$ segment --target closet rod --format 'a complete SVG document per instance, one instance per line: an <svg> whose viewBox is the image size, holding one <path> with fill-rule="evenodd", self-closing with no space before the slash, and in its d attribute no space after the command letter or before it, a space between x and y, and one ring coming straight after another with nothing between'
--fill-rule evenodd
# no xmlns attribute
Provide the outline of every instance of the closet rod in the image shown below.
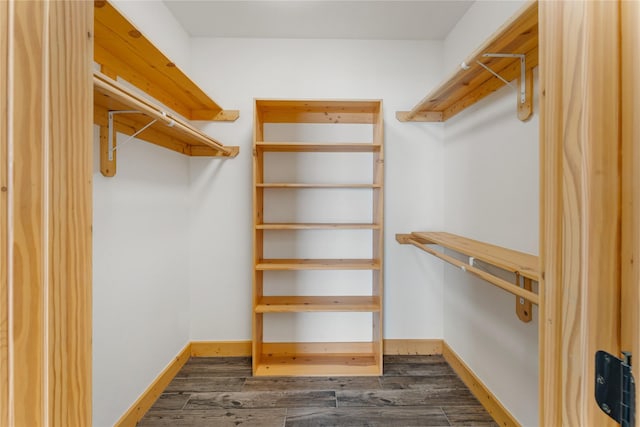
<svg viewBox="0 0 640 427"><path fill-rule="evenodd" d="M488 273L473 266L465 263L455 258L433 249L424 244L421 243L414 239L410 238L406 240L406 242L422 250L462 269L479 277L484 280L489 282L502 289L515 295L526 299L537 305L539 304L539 296L534 293Z"/></svg>
<svg viewBox="0 0 640 427"><path fill-rule="evenodd" d="M144 100L135 96L134 94L129 93L120 85L108 77L98 72L94 72L93 80L95 88L107 93L114 99L132 107L134 109L140 110L140 112L169 126L172 126L189 135L199 140L205 145L213 147L227 155L232 155L231 149L211 139L210 137L196 129L186 126L179 120L172 117L165 112L158 109Z"/></svg>

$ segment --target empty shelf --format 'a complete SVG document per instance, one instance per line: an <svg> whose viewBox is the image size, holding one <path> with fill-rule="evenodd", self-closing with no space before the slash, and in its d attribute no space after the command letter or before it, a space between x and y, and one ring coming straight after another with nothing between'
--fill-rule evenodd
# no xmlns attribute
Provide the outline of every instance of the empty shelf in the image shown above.
<svg viewBox="0 0 640 427"><path fill-rule="evenodd" d="M257 224L255 229L272 230L309 230L313 229L326 230L337 230L360 229L380 229L380 224L362 223L265 223L263 224Z"/></svg>
<svg viewBox="0 0 640 427"><path fill-rule="evenodd" d="M255 313L277 313L300 312L376 312L380 311L380 298L375 296L263 296L259 301L255 308Z"/></svg>
<svg viewBox="0 0 640 427"><path fill-rule="evenodd" d="M526 299L537 305L539 301L538 295L531 291L522 288L518 285L495 276L474 266L472 261L467 264L453 257L426 246L433 244L458 252L476 260L484 262L531 280L539 281L539 274L538 257L521 252L443 232L415 232L410 234L396 234L396 240L402 244L411 244L423 250L481 278L509 292Z"/></svg>
<svg viewBox="0 0 640 427"><path fill-rule="evenodd" d="M464 61L465 67L460 67L447 79L434 89L410 111L398 111L395 116L401 121L415 121L438 122L445 121L502 87L506 84L478 63L484 64L507 81L511 81L521 76L520 59L516 57L485 57L484 54L525 54L525 67L528 72L538 65L538 1L530 1L483 44ZM532 75L527 77L532 85ZM527 101L530 107L532 95Z"/></svg>
<svg viewBox="0 0 640 427"><path fill-rule="evenodd" d="M311 354L273 355L262 355L256 365L254 375L259 376L371 376L378 376L382 374L382 366L377 361L374 353L367 354L359 353L352 354Z"/></svg>
<svg viewBox="0 0 640 427"><path fill-rule="evenodd" d="M340 189L338 188L351 189L374 189L381 188L381 184L360 184L338 183L333 184L331 183L257 183L255 187L262 188L288 188L292 189L313 188L333 188Z"/></svg>
<svg viewBox="0 0 640 427"><path fill-rule="evenodd" d="M539 272L538 257L533 255L486 243L456 235L444 232L415 232L410 235L425 244L435 244L455 251L495 266L507 271L520 274L521 276L529 278L535 281L539 281Z"/></svg>
<svg viewBox="0 0 640 427"><path fill-rule="evenodd" d="M369 152L380 151L381 147L381 144L361 143L304 143L282 142L259 142L255 144L257 149L266 152Z"/></svg>
<svg viewBox="0 0 640 427"><path fill-rule="evenodd" d="M256 270L380 270L380 260L369 259L261 259L256 266Z"/></svg>
<svg viewBox="0 0 640 427"><path fill-rule="evenodd" d="M130 91L121 84L98 72L94 72L94 122L102 126L108 126L108 111L139 111L139 114L119 114L114 119L115 130L130 135L145 127L153 120L157 120L151 126L137 135L138 138L190 156L213 156L236 157L239 151L239 147L231 147L225 146L174 115L166 113L160 106Z"/></svg>
<svg viewBox="0 0 640 427"><path fill-rule="evenodd" d="M262 99L256 101L256 109L260 111L262 123L351 123L374 124L379 117L382 101L375 100L371 101L363 101L355 100L347 101L341 100L337 101L323 100L270 100Z"/></svg>
<svg viewBox="0 0 640 427"><path fill-rule="evenodd" d="M94 9L94 57L95 61L142 90L189 120L203 120L232 121L238 119L238 110L224 110L207 95L120 13L108 1L96 1Z"/></svg>

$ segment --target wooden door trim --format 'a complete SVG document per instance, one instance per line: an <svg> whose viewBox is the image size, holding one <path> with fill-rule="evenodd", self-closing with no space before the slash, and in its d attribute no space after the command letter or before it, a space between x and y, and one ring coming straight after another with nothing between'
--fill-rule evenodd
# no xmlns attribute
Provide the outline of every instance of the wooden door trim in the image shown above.
<svg viewBox="0 0 640 427"><path fill-rule="evenodd" d="M92 272L91 268L92 180L92 61L93 3L67 0L55 1L10 1L0 3L1 42L2 68L0 72L0 153L0 218L0 263L3 272L0 276L0 395L0 425L63 426L91 424L91 396Z"/></svg>
<svg viewBox="0 0 640 427"><path fill-rule="evenodd" d="M619 3L604 1L580 2L558 2L544 1L540 3L541 169L541 234L540 243L542 280L541 284L540 341L540 425L615 425L595 404L593 372L595 350L600 349L616 354L620 351L619 335L620 197L619 134L620 71L619 66Z"/></svg>

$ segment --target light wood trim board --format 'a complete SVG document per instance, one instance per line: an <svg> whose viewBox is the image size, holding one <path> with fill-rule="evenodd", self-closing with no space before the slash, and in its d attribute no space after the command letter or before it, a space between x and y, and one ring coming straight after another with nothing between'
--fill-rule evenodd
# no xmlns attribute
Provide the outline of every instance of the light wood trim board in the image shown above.
<svg viewBox="0 0 640 427"><path fill-rule="evenodd" d="M121 417L115 424L115 427L134 427L138 423L159 397L191 356L191 343L188 343L180 352L163 370L127 411Z"/></svg>
<svg viewBox="0 0 640 427"><path fill-rule="evenodd" d="M93 147L91 122L92 4L87 2L63 1L42 2L11 1L0 4L0 48L3 59L0 66L0 153L0 215L2 223L0 227L0 302L0 425L31 426L85 426L91 423L92 282L91 253Z"/></svg>
<svg viewBox="0 0 640 427"><path fill-rule="evenodd" d="M461 357L450 348L447 342L443 343L442 353L445 359L487 411L491 415L495 422L504 427L519 427L520 424L501 403L499 400L490 390L475 374L471 368L463 361Z"/></svg>

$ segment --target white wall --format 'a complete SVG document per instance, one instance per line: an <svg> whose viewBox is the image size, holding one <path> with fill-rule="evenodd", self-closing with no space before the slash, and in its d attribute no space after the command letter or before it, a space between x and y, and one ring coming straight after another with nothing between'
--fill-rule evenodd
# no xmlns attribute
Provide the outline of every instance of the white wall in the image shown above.
<svg viewBox="0 0 640 427"><path fill-rule="evenodd" d="M252 103L254 98L371 98L384 100L386 177L385 246L386 253L385 338L442 338L442 265L395 243L394 234L421 228L440 228L442 224L442 128L399 123L395 118L395 111L415 104L426 90L440 79L441 42L403 41L210 39L197 38L192 40L192 77L225 108L241 110L237 123L203 124L203 128L227 144L242 146L238 158L224 162L199 158L191 159L191 335L192 340L247 340L251 338L252 236ZM321 329L312 324L306 329L310 336L321 334ZM328 163L326 174L333 175L332 164ZM323 209L317 202L312 208Z"/></svg>
<svg viewBox="0 0 640 427"><path fill-rule="evenodd" d="M503 88L447 122L445 126L444 175L444 226L447 231L483 241L534 254L538 252L538 212L539 204L538 181L538 121L537 98L535 116L525 124L516 118L516 94L511 88ZM521 423L526 426L537 426L538 390L537 324L539 315L535 309L532 322L526 324L519 321L515 313L515 297L449 265L445 266L444 338ZM479 1L475 3L446 39L444 45L448 73L470 54L479 44L521 6L522 2Z"/></svg>
<svg viewBox="0 0 640 427"><path fill-rule="evenodd" d="M117 176L107 179L100 174L97 156L94 162L93 287L93 424L99 427L112 425L128 408L187 343L189 334L188 259L188 193L189 179L187 158L165 149L140 141L133 141L118 151ZM99 154L98 143L94 142L94 152ZM126 138L119 135L119 143Z"/></svg>
<svg viewBox="0 0 640 427"><path fill-rule="evenodd" d="M189 270L188 265L189 219L189 163L187 157L136 139L118 150L116 177L104 178L99 169L97 126L94 142L93 295L93 425L97 427L112 426L184 346L189 341ZM139 2L117 1L117 7L163 51L184 69L188 64L188 37L161 2ZM127 138L118 134L119 142Z"/></svg>

